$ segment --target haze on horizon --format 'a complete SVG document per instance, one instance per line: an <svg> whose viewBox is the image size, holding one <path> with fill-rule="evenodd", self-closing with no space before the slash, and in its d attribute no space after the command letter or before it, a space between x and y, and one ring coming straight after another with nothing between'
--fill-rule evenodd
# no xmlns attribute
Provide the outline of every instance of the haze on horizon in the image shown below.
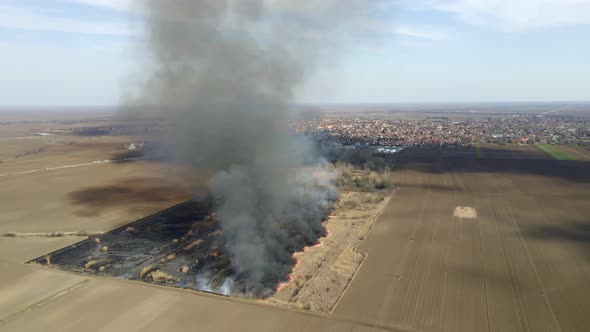
<svg viewBox="0 0 590 332"><path fill-rule="evenodd" d="M431 0L425 1L395 0L379 0L379 21L361 27L358 44L341 49L337 65L322 68L303 86L297 90L297 102L302 104L427 103L439 102L570 101L590 101L590 69L590 45L586 42L590 31L590 0ZM2 66L0 107L46 107L100 105L117 105L133 85L133 74L145 58L137 49L144 41L139 24L141 14L130 0L5 0L0 5L0 62ZM297 9L288 2L284 2L286 12Z"/></svg>

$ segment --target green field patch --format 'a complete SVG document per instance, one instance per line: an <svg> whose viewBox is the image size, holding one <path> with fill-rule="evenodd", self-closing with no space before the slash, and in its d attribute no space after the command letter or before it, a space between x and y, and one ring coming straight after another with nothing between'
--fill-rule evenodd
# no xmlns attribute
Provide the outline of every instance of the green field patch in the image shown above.
<svg viewBox="0 0 590 332"><path fill-rule="evenodd" d="M537 144L537 147L557 160L577 160L576 156L573 155L562 149L559 145L547 144Z"/></svg>
<svg viewBox="0 0 590 332"><path fill-rule="evenodd" d="M473 144L473 146L475 149L475 154L477 158L484 158L484 154L482 150L481 151L481 146L478 142L477 144Z"/></svg>

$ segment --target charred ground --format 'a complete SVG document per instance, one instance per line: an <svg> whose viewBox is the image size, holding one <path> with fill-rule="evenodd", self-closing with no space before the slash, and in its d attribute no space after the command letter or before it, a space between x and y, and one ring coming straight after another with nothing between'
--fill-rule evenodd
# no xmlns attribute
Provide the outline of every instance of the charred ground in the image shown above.
<svg viewBox="0 0 590 332"><path fill-rule="evenodd" d="M247 272L238 273L232 266L231 257L224 246L223 232L219 225L210 200L198 201L189 201L141 219L98 236L91 237L83 241L35 259L32 262L69 271L163 284L171 286L234 296L265 298L273 294L280 283L287 281L287 277L296 262L290 257L282 262L277 275L281 275L285 278L264 279L262 285L250 283ZM304 247L291 247L292 253L301 251ZM292 242L314 245L303 241ZM325 236L324 232L318 236ZM293 232L292 236L299 236Z"/></svg>

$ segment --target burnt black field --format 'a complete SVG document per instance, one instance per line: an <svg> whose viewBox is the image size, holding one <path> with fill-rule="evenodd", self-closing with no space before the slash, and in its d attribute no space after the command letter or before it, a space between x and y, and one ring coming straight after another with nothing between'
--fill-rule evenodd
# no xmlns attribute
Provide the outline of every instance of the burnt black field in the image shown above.
<svg viewBox="0 0 590 332"><path fill-rule="evenodd" d="M232 268L231 258L224 246L222 233L209 202L188 201L108 232L99 236L95 236L35 259L30 262L78 273L134 280L231 296L265 298L273 294L280 282L284 282L295 264L292 258L280 267L280 275L285 279L263 280L263 286L250 284L247 271L239 273ZM160 271L170 276L169 280L154 280L150 273L155 271ZM294 252L303 248L293 248Z"/></svg>

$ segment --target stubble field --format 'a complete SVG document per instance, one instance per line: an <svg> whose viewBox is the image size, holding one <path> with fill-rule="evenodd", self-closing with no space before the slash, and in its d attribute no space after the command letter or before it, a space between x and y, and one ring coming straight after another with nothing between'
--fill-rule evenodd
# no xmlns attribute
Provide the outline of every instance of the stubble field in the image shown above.
<svg viewBox="0 0 590 332"><path fill-rule="evenodd" d="M572 146L562 147L577 160L557 160L535 146L482 146L478 148L437 149L411 148L399 154L391 176L397 188L368 234L355 249L364 258L350 283L330 313L313 313L307 310L289 309L269 303L228 298L128 281L74 274L24 263L29 260L82 240L83 236L47 237L56 232L104 232L176 204L192 194L159 163L147 160L118 163L102 163L50 170L46 168L110 159L119 152L112 146L131 142L136 138L116 137L49 137L0 141L0 173L5 174L38 169L42 172L0 176L0 270L0 330L24 331L41 329L71 331L104 329L133 331L202 329L206 330L315 331L584 331L590 327L590 222L590 169L588 149ZM39 126L30 123L31 128L19 129L12 125L5 132L5 137L26 135ZM35 152L15 158L27 150Z"/></svg>
<svg viewBox="0 0 590 332"><path fill-rule="evenodd" d="M590 317L586 314L590 303L590 170L587 161L557 161L534 146L484 146L477 151L468 148L451 150L429 149L408 149L398 157L399 165L393 175L399 187L399 194L391 202L360 249L368 254L362 269L335 311L335 316L408 330L431 331L581 331L590 327ZM458 207L471 207L477 212L476 218L459 218L452 213Z"/></svg>

